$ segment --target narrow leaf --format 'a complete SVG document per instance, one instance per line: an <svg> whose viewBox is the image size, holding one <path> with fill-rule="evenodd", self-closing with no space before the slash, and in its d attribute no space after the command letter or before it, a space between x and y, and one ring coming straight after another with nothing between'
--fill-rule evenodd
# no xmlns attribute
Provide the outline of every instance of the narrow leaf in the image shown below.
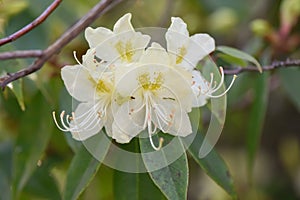
<svg viewBox="0 0 300 200"><path fill-rule="evenodd" d="M219 154L213 148L217 141L223 128L225 122L226 106L226 96L223 97L215 99L211 99L210 109L211 111L211 120L205 136L199 131L199 114L201 110L194 108L189 115L192 124L193 134L183 138L183 142L188 149L188 151L203 170L209 176L231 196L236 199L236 194L232 179L230 175L229 170L225 163ZM216 81L219 82L220 80L220 76L217 70L217 66L209 60L207 60L203 68L203 74L207 76L211 73L213 73ZM201 150L204 146L207 149L205 154L200 154ZM225 87L223 85L218 92L222 93L225 91Z"/></svg>
<svg viewBox="0 0 300 200"><path fill-rule="evenodd" d="M196 162L203 169L205 173L209 176L220 186L231 196L236 199L236 193L234 187L232 178L229 172L229 170L225 163L219 154L213 149L207 155L207 156L201 159L198 156L200 147L203 143L204 137L201 133L194 133L183 140L185 144L185 141L189 141L189 137L190 138L196 137L193 140L192 144L189 146L188 151L192 156Z"/></svg>
<svg viewBox="0 0 300 200"><path fill-rule="evenodd" d="M100 133L92 137L85 141L83 145L77 150L75 155L71 163L67 173L66 183L63 196L63 199L70 200L77 199L84 190L88 185L97 172L101 164L98 160L102 160L105 156L109 148L110 144L110 140L105 139L103 138L107 136L101 131ZM97 152L97 155L91 155L90 151L93 152ZM95 156L97 157L97 159L94 157ZM87 147L89 150L88 152Z"/></svg>
<svg viewBox="0 0 300 200"><path fill-rule="evenodd" d="M51 171L51 165L47 163L42 163L42 165L37 168L33 174L24 188L24 192L35 195L36 196L45 199L61 199L61 197L59 189L56 181L54 177L52 176Z"/></svg>
<svg viewBox="0 0 300 200"><path fill-rule="evenodd" d="M262 68L259 62L252 56L244 52L234 48L225 46L219 46L218 45L217 50L229 55L233 57L239 58L250 62L254 64L255 64L261 74L262 72Z"/></svg>
<svg viewBox="0 0 300 200"><path fill-rule="evenodd" d="M166 199L164 196L154 183L147 173L128 173L115 170L114 175L114 184L113 184L115 199L122 200L129 200L127 199L134 200L154 200L152 199L158 200L162 200Z"/></svg>
<svg viewBox="0 0 300 200"><path fill-rule="evenodd" d="M11 142L4 142L0 143L0 191L6 191L0 193L0 199L3 200L8 200L12 199L11 195L11 191L12 171L12 167L13 159L12 161L13 153L13 146Z"/></svg>
<svg viewBox="0 0 300 200"><path fill-rule="evenodd" d="M187 198L188 176L188 163L184 147L178 137L173 138L169 136L164 134L165 145L162 149L158 151L154 151L151 145L150 146L149 138L140 138L140 146L144 163L149 173L152 180L166 197L171 200L181 200ZM156 137L156 142L158 142L157 139Z"/></svg>
<svg viewBox="0 0 300 200"><path fill-rule="evenodd" d="M165 199L164 195L161 192L153 182L147 173L128 173L114 170L114 182L113 180L114 195L115 199L122 200L128 200L126 199L135 200L139 200L141 199L146 200L150 200L155 199L160 200ZM134 138L130 143L123 146L127 151L134 152L138 153L140 147L138 138ZM142 160L137 157L133 162L136 163L136 168L140 168Z"/></svg>
<svg viewBox="0 0 300 200"><path fill-rule="evenodd" d="M24 99L23 92L22 87L23 89L23 83L22 79L18 79L20 80L17 80L13 82L8 85L8 88L10 88L16 97L18 102L21 109L22 110L24 111L25 109Z"/></svg>
<svg viewBox="0 0 300 200"><path fill-rule="evenodd" d="M247 64L247 62L245 60L235 57L232 56L227 54L221 53L219 53L218 56L220 58L226 62L232 65L234 64L245 67Z"/></svg>
<svg viewBox="0 0 300 200"><path fill-rule="evenodd" d="M263 73L265 74L257 75L256 77L253 90L254 94L254 96L253 105L251 110L250 115L247 132L247 144L249 175L251 175L255 157L259 144L261 136L262 128L264 123L264 119L266 112L267 107L268 87L268 81L269 73Z"/></svg>
<svg viewBox="0 0 300 200"><path fill-rule="evenodd" d="M35 169L36 169L38 160L40 159L48 143L51 133L53 126L52 118L51 118L49 105L45 104L45 101L39 92L28 106L28 108L24 114L21 119L20 131L16 143L14 153L14 181L13 188L16 193L19 193L25 185L28 180Z"/></svg>

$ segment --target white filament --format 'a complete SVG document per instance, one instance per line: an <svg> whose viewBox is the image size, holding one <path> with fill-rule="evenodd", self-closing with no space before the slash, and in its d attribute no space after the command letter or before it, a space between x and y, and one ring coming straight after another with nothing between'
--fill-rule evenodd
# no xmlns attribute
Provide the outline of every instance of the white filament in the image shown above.
<svg viewBox="0 0 300 200"><path fill-rule="evenodd" d="M238 76L234 75L232 80L230 84L226 90L221 94L217 95L213 95L211 94L219 90L222 86L224 82L224 71L222 67L220 67L221 77L221 79L219 85L215 87L212 87L211 83L213 82L213 74L211 74L211 80L209 86L208 84L209 89L203 93L202 94L207 96L208 97L213 98L217 98L221 97L227 93L231 88L232 87L234 82L237 77Z"/></svg>

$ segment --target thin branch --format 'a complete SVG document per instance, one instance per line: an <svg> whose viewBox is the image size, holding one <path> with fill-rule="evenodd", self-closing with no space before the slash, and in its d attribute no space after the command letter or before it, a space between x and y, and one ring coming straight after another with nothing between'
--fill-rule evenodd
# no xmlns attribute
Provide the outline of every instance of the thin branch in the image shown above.
<svg viewBox="0 0 300 200"><path fill-rule="evenodd" d="M7 84L18 79L26 76L40 69L44 64L48 60L55 54L60 52L60 50L70 42L95 20L100 16L107 12L109 10L118 3L119 3L123 0L103 0L97 4L84 16L76 23L71 27L59 38L51 45L46 49L43 52L42 56L35 60L31 65L26 68L14 73L12 73L0 79L0 86L3 90Z"/></svg>
<svg viewBox="0 0 300 200"><path fill-rule="evenodd" d="M16 51L0 53L0 60L5 60L19 58L28 58L39 57L43 55L43 51L41 50L25 50L23 51Z"/></svg>
<svg viewBox="0 0 300 200"><path fill-rule="evenodd" d="M63 0L54 0L54 1L42 14L29 24L24 27L18 31L5 38L1 39L0 40L0 46L1 46L8 43L13 41L19 38L27 33L46 20L46 19L58 6L62 1Z"/></svg>
<svg viewBox="0 0 300 200"><path fill-rule="evenodd" d="M285 61L276 61L271 64L272 65L262 66L262 70L264 71L268 71L273 70L277 68L297 67L300 67L300 59L292 60L289 59ZM224 67L224 74L231 75L236 74L240 74L240 73L248 71L249 72L259 72L258 68L255 66L249 66L245 67L239 67L230 69L226 69L226 67Z"/></svg>

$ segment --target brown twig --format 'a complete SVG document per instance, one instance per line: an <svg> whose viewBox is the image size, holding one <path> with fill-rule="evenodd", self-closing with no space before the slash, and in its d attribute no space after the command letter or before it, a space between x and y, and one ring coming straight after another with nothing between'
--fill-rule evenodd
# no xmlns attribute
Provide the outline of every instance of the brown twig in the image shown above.
<svg viewBox="0 0 300 200"><path fill-rule="evenodd" d="M28 58L39 57L43 55L43 51L41 50L25 50L23 51L16 51L0 53L0 60L5 60L19 58Z"/></svg>
<svg viewBox="0 0 300 200"><path fill-rule="evenodd" d="M54 0L54 1L42 14L29 24L24 27L16 32L5 38L1 39L0 40L0 46L4 45L17 39L29 32L37 26L46 20L46 19L58 6L62 1L63 0Z"/></svg>
<svg viewBox="0 0 300 200"><path fill-rule="evenodd" d="M262 66L262 70L264 71L268 71L273 70L277 68L295 67L299 67L300 65L300 59L293 60L289 60L289 59L285 61L276 61L271 64L272 65ZM224 67L224 74L231 75L236 74L240 74L240 73L248 71L249 72L259 72L258 68L255 66L249 66L245 67L239 67L230 69L226 69L226 67Z"/></svg>
<svg viewBox="0 0 300 200"><path fill-rule="evenodd" d="M59 38L56 41L43 51L42 55L37 59L29 66L26 68L14 73L12 73L4 77L0 81L0 86L3 90L7 84L13 81L26 76L40 69L44 64L48 60L55 54L59 52L62 48L70 42L95 20L106 12L118 3L119 3L123 0L103 0L96 5L84 16L76 23L71 27Z"/></svg>

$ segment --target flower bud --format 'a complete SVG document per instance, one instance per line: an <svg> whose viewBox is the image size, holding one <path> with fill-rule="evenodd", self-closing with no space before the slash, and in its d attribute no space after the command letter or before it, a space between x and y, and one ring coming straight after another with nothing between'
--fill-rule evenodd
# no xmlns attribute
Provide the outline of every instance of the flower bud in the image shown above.
<svg viewBox="0 0 300 200"><path fill-rule="evenodd" d="M297 18L299 17L300 13L300 0L284 0L282 3L280 8L281 20L282 25L291 27L292 26L297 22Z"/></svg>
<svg viewBox="0 0 300 200"><path fill-rule="evenodd" d="M227 33L227 32L232 30L237 24L238 20L237 16L234 10L226 7L222 7L224 8L220 8L210 15L208 21L209 26L213 32Z"/></svg>
<svg viewBox="0 0 300 200"><path fill-rule="evenodd" d="M271 33L272 32L272 28L270 24L265 20L261 19L257 19L253 21L252 21L250 25L251 29L253 33L259 36L264 37Z"/></svg>

